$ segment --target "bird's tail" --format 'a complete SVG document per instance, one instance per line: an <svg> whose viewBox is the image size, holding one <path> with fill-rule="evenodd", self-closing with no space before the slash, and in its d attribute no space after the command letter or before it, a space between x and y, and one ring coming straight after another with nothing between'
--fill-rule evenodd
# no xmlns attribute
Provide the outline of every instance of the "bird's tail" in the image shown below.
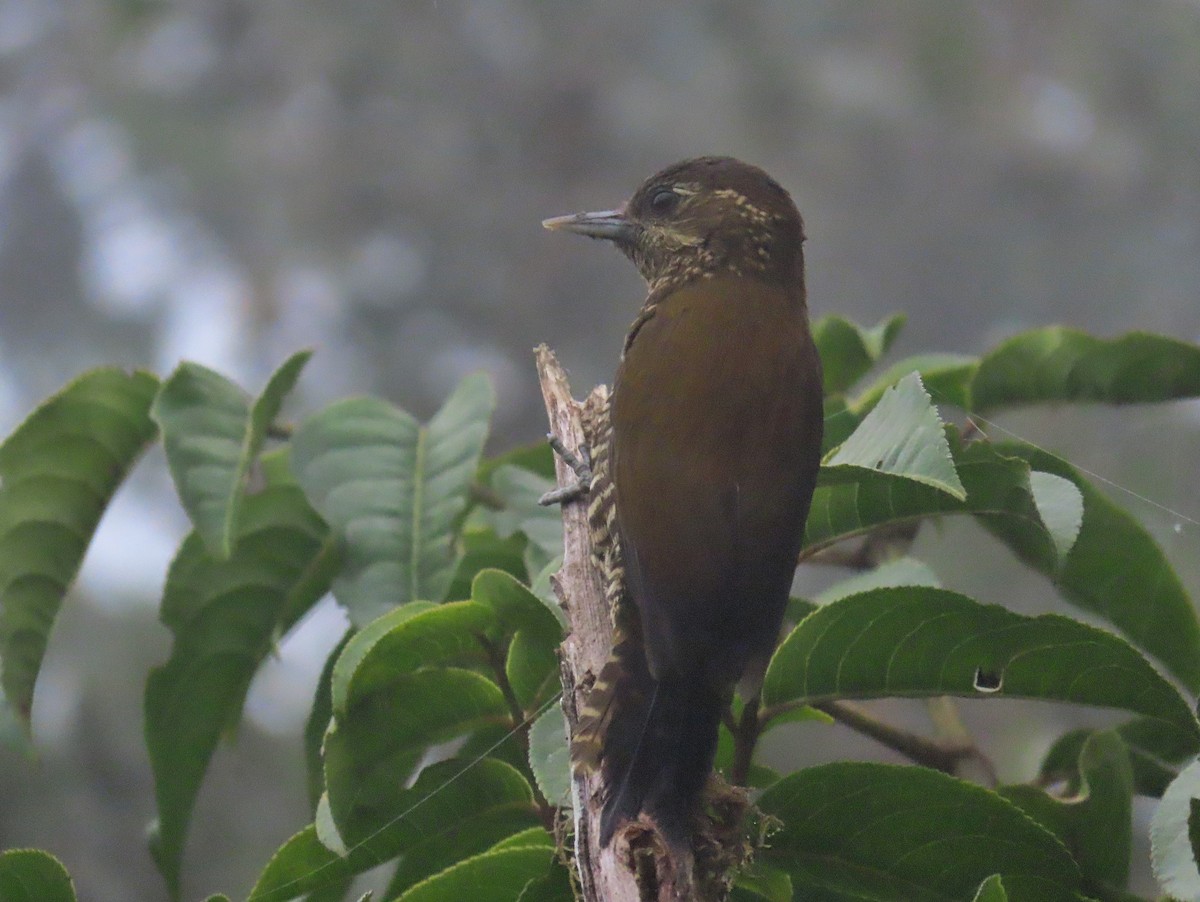
<svg viewBox="0 0 1200 902"><path fill-rule="evenodd" d="M598 678L583 715L573 752L577 763L601 766L608 793L601 821L601 843L606 846L623 822L635 820L642 811L652 816L668 844L680 849L689 843L691 812L712 768L724 698L703 680L671 677L656 682L650 674L637 636L622 638Z"/></svg>

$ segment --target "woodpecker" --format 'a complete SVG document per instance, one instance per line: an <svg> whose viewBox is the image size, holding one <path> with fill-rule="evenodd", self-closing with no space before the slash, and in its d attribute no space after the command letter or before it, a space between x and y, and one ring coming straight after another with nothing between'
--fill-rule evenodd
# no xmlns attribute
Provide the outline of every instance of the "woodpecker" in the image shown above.
<svg viewBox="0 0 1200 902"><path fill-rule="evenodd" d="M702 157L677 163L648 178L621 208L550 218L545 227L610 241L632 261L647 284L647 295L626 336L609 403L586 422L594 468L589 511L595 548L603 566L614 615L614 654L598 676L580 723L573 754L578 762L602 767L606 791L600 841L607 845L621 825L647 814L670 844L681 849L690 845L692 815L713 764L721 716L737 683L758 681L777 642L819 466L823 422L821 365L809 328L804 277L802 219L788 193L761 169L728 157Z"/></svg>

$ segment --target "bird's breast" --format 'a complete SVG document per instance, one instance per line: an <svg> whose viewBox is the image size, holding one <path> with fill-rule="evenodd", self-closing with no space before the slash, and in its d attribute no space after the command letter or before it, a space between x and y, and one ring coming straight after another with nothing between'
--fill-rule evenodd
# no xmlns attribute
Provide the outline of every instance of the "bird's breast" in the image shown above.
<svg viewBox="0 0 1200 902"><path fill-rule="evenodd" d="M647 442L670 453L675 465L691 461L693 466L727 464L725 474L732 475L746 455L772 457L772 445L801 438L814 402L821 402L819 366L802 303L781 290L747 280L699 280L661 301L626 352L614 389L614 430L625 453L642 455Z"/></svg>
<svg viewBox="0 0 1200 902"><path fill-rule="evenodd" d="M755 283L702 280L663 300L629 346L616 380L612 401L612 469L620 531L625 548L631 592L643 615L652 668L682 666L688 657L703 656L708 643L728 639L755 618L749 606L759 605L757 634L767 630L786 597L817 468L821 435L821 375L802 303L783 292Z"/></svg>

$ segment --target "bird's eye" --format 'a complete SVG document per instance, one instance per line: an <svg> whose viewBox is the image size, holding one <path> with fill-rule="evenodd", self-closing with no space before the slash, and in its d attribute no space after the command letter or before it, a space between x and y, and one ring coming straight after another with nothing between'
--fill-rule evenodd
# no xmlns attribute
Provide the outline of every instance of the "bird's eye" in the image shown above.
<svg viewBox="0 0 1200 902"><path fill-rule="evenodd" d="M650 200L650 209L657 214L665 214L670 212L676 208L681 196L672 190L663 188L657 191L653 194Z"/></svg>

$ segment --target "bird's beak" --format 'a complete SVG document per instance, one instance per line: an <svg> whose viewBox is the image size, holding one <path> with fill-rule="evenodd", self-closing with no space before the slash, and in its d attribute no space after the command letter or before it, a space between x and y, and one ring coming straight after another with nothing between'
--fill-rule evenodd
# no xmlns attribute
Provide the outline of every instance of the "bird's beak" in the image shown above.
<svg viewBox="0 0 1200 902"><path fill-rule="evenodd" d="M626 215L626 210L623 206L613 210L573 214L545 219L541 224L547 229L557 231L568 231L594 238L620 242L633 240L636 227Z"/></svg>

